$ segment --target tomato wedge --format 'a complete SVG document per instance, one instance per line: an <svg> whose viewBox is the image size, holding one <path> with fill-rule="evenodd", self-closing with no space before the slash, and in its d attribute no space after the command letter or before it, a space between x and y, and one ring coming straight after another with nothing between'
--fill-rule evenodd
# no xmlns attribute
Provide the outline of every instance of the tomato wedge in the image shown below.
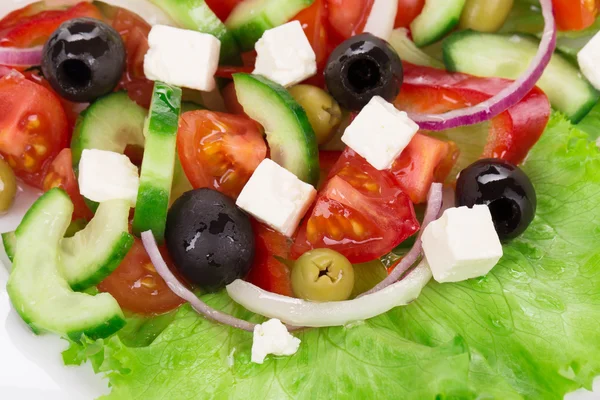
<svg viewBox="0 0 600 400"><path fill-rule="evenodd" d="M395 28L402 27L409 27L413 20L422 12L426 0L399 0L398 3L398 12L397 12L394 26Z"/></svg>
<svg viewBox="0 0 600 400"><path fill-rule="evenodd" d="M265 290L275 293L287 296L293 296L290 274L289 268L274 257L280 257L285 259L289 258L291 243L287 237L279 233L252 219L252 224L255 236L255 257L253 265L246 279L249 282Z"/></svg>
<svg viewBox="0 0 600 400"><path fill-rule="evenodd" d="M341 156L343 152L337 151L319 151L320 174L320 178L318 186L319 189L323 187L327 181L330 173Z"/></svg>
<svg viewBox="0 0 600 400"><path fill-rule="evenodd" d="M592 26L598 14L598 5L596 0L552 0L557 25L559 29L564 31L573 30L582 30Z"/></svg>
<svg viewBox="0 0 600 400"><path fill-rule="evenodd" d="M346 149L331 171L325 187L320 191L313 209L308 213L297 235L292 251L292 258L297 258L307 251L316 248L330 248L343 254L353 263L360 263L374 260L386 254L419 229L419 224L415 216L413 205L408 197L398 185L389 171L378 171L350 149Z"/></svg>
<svg viewBox="0 0 600 400"><path fill-rule="evenodd" d="M120 306L129 311L148 315L165 313L180 306L184 301L170 290L166 283L156 271L140 239L136 238L132 247L117 269L108 277L97 286L101 292L108 292L116 299ZM172 262L165 248L161 246L160 251L167 265L175 272Z"/></svg>
<svg viewBox="0 0 600 400"><path fill-rule="evenodd" d="M44 176L48 166L61 150L67 147L69 139L68 124L67 117L59 99L49 90L38 84L28 80L22 75L14 73L0 79L0 145L0 153L7 161L17 176L27 183L41 189Z"/></svg>
<svg viewBox="0 0 600 400"><path fill-rule="evenodd" d="M73 170L71 149L65 147L51 163L43 182L43 190L48 191L53 188L59 187L66 191L73 203L74 207L73 216L73 220L83 219L88 221L92 219L93 214L86 204L83 197L80 193L77 179Z"/></svg>
<svg viewBox="0 0 600 400"><path fill-rule="evenodd" d="M237 198L242 189L256 168L267 155L267 147L265 141L256 123L245 116L214 112L202 110L184 113L181 117L177 139L177 146L182 165L187 177L194 188L208 187L219 191L233 198Z"/></svg>
<svg viewBox="0 0 600 400"><path fill-rule="evenodd" d="M102 19L102 15L96 6L86 2L82 2L67 10L54 10L44 11L23 20L4 30L0 35L0 46L25 48L43 44L58 27L64 22L75 18L84 17L88 17L98 19Z"/></svg>
<svg viewBox="0 0 600 400"><path fill-rule="evenodd" d="M124 42L127 54L127 67L119 84L119 88L126 90L130 98L141 106L149 109L153 90L154 83L146 79L144 72L144 58L149 48L148 37L151 27L148 23L135 14L123 9L119 9L114 18L112 25L120 34Z"/></svg>
<svg viewBox="0 0 600 400"><path fill-rule="evenodd" d="M391 171L396 181L406 194L410 197L412 202L416 204L423 203L427 200L427 196L432 182L444 182L458 158L459 152L458 148L454 142L447 142L418 133L417 133L409 144L403 151L393 164Z"/></svg>
<svg viewBox="0 0 600 400"><path fill-rule="evenodd" d="M496 78L481 78L459 73L449 73L445 71L427 67L416 66L404 63L404 82L399 95L394 103L399 109L411 112L428 113L441 113L451 110L472 106L488 99L510 85L512 81ZM549 101L544 93L537 87L531 91L517 104L491 120L487 142L483 151L482 158L500 158L519 165L542 134L547 124L551 110Z"/></svg>
<svg viewBox="0 0 600 400"><path fill-rule="evenodd" d="M244 0L206 0L206 3L209 7L217 16L221 21L225 21L231 13L236 6Z"/></svg>
<svg viewBox="0 0 600 400"><path fill-rule="evenodd" d="M327 4L329 12L328 19L331 26L343 39L349 38L363 31L375 0L327 0Z"/></svg>

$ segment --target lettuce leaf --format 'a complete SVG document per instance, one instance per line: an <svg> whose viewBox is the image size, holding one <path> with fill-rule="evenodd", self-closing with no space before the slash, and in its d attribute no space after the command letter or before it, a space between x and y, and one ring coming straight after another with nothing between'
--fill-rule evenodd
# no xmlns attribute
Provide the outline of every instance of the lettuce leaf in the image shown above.
<svg viewBox="0 0 600 400"><path fill-rule="evenodd" d="M524 235L505 246L505 255L497 267L486 277L456 284L430 284L414 303L371 320L344 327L308 330L298 334L302 341L299 352L292 357L270 358L262 366L250 363L252 335L206 321L185 306L179 310L174 320L150 346L136 348L126 347L117 336L100 343L90 343L77 351L92 359L97 370L107 374L114 389L106 399L198 399L202 398L331 399L562 399L564 394L581 386L590 387L594 376L600 374L600 167L600 153L588 137L560 116L553 116L545 133L523 166L536 186L539 200L537 215L532 225ZM242 309L222 293L202 297L214 306L253 321L262 320Z"/></svg>

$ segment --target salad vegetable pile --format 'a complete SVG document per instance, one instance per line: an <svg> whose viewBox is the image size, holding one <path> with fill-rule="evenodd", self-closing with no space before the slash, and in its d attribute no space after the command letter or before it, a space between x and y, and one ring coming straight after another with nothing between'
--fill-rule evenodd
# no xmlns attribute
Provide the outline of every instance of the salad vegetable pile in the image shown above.
<svg viewBox="0 0 600 400"><path fill-rule="evenodd" d="M0 11L0 210L9 213L25 192L40 194L15 230L1 226L3 245L12 264L6 288L15 310L35 334L58 334L71 344L62 356L67 366L91 361L95 371L109 377L112 399L284 398L557 399L580 387L589 388L600 371L599 254L600 152L596 146L600 127L600 2L581 0L3 0Z"/></svg>

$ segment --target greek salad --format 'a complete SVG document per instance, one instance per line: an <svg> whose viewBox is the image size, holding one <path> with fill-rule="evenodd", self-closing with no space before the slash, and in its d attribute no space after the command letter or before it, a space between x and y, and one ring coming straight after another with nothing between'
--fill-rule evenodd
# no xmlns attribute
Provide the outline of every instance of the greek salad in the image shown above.
<svg viewBox="0 0 600 400"><path fill-rule="evenodd" d="M557 398L592 381L600 372L598 235L600 155L594 140L600 136L600 3L593 0L2 0L0 14L0 212L10 212L24 187L41 192L16 229L2 233L3 246L12 263L6 289L13 307L34 334L57 334L71 343L62 356L67 366L90 360L96 372L109 376L113 398L416 398Z"/></svg>

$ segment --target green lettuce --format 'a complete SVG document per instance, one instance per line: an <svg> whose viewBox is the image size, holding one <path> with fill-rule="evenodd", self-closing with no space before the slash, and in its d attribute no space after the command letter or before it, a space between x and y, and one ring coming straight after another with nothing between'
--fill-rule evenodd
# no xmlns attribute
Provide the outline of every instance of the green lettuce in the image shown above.
<svg viewBox="0 0 600 400"><path fill-rule="evenodd" d="M580 387L590 387L594 376L600 374L600 189L600 153L588 137L560 116L553 116L544 135L523 166L536 186L538 197L537 217L525 234L505 246L505 256L488 276L456 284L429 284L420 297L409 306L395 309L382 316L346 327L307 330L297 334L302 341L299 352L292 357L268 358L263 365L252 364L249 359L253 335L207 321L185 306L178 311L174 321L147 347L128 347L117 337L72 349L65 356L66 362L90 358L95 368L109 377L113 392L105 399L246 399L251 398L274 399L562 399L564 394ZM202 296L208 303L242 318L258 322L263 320L234 304L224 293Z"/></svg>

